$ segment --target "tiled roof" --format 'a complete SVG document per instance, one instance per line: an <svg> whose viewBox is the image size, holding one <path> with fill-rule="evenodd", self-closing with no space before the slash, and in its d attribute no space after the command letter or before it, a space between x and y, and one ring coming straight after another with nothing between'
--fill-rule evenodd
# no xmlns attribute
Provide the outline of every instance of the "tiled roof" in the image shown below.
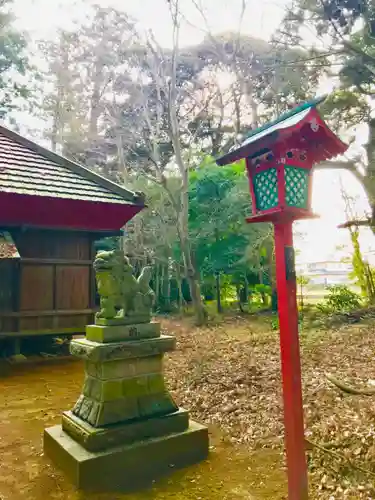
<svg viewBox="0 0 375 500"><path fill-rule="evenodd" d="M26 195L31 195L120 204L143 204L143 200L139 193L133 193L91 171L32 142L0 125L0 193L3 192Z"/></svg>

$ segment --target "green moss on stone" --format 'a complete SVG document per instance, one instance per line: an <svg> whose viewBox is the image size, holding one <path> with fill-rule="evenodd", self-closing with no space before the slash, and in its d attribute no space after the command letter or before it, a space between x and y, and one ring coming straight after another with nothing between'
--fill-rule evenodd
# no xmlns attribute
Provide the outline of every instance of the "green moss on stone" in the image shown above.
<svg viewBox="0 0 375 500"><path fill-rule="evenodd" d="M104 426L116 423L129 421L139 417L140 416L137 398L126 398L121 400L106 401L101 403L98 417L97 426Z"/></svg>
<svg viewBox="0 0 375 500"><path fill-rule="evenodd" d="M105 401L109 401L117 399L121 399L123 396L123 392L122 381L121 379L119 380L110 380L102 382L100 382L102 385L102 389L101 400Z"/></svg>
<svg viewBox="0 0 375 500"><path fill-rule="evenodd" d="M156 356L152 356L143 358L139 358L136 362L136 371L138 375L145 374L150 374L155 373L162 372L163 366L163 360L162 362L163 357L161 354Z"/></svg>
<svg viewBox="0 0 375 500"><path fill-rule="evenodd" d="M149 392L150 394L157 393L161 393L165 391L165 387L164 378L162 374L158 374L153 374L148 376L148 382Z"/></svg>
<svg viewBox="0 0 375 500"><path fill-rule="evenodd" d="M139 398L138 402L140 415L143 417L150 417L154 415L159 415L171 413L177 411L178 407L167 392L156 394L152 394Z"/></svg>
<svg viewBox="0 0 375 500"><path fill-rule="evenodd" d="M149 390L148 383L148 376L142 376L140 377L136 377L128 379L124 379L122 382L123 386L122 391L123 389L123 397L139 397L143 396L147 394Z"/></svg>

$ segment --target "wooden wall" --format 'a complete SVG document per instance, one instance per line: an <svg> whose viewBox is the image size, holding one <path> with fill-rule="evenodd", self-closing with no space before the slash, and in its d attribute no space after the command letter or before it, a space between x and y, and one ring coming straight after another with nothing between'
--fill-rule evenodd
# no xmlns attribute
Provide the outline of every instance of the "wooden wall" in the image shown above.
<svg viewBox="0 0 375 500"><path fill-rule="evenodd" d="M17 297L18 289L17 285L19 272L19 261L12 259L0 259L0 312L12 312L17 310ZM9 317L0 317L0 331L15 331L17 328L17 319L11 316Z"/></svg>
<svg viewBox="0 0 375 500"><path fill-rule="evenodd" d="M7 294L0 289L0 332L9 331L64 331L77 329L81 331L87 323L92 322L95 303L95 287L92 269L92 236L88 233L28 229L30 230L11 233L21 256L19 267L18 285L13 281L12 293L17 293L18 300L7 298ZM10 272L4 265L4 270L0 269L0 283ZM12 301L12 310L8 309ZM14 292L19 287L18 293Z"/></svg>

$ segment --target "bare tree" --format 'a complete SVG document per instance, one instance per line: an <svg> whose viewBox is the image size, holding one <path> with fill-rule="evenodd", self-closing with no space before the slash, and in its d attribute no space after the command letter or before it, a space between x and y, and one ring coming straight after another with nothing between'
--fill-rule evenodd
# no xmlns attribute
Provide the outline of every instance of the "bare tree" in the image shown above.
<svg viewBox="0 0 375 500"><path fill-rule="evenodd" d="M178 115L176 104L178 101L178 89L176 83L177 67L177 63L179 52L179 30L180 26L179 11L179 4L178 0L170 1L170 9L173 26L173 46L170 71L168 101L170 124L170 129L169 131L175 157L181 180L178 220L177 221L178 232L185 269L196 314L198 323L203 323L206 317L206 313L202 301L198 276L193 262L190 242L189 237L188 220L189 200L188 196L189 182L189 165L184 161L181 144L181 135Z"/></svg>
<svg viewBox="0 0 375 500"><path fill-rule="evenodd" d="M46 65L43 82L44 88L42 92L39 113L44 119L50 120L50 125L47 129L47 136L50 141L51 149L55 152L59 147L65 155L69 144L82 138L82 130L85 118L83 102L76 96L82 92L82 81L76 59L78 46L78 38L76 33L61 30L58 34L58 41L43 41L39 43L39 48L43 56Z"/></svg>
<svg viewBox="0 0 375 500"><path fill-rule="evenodd" d="M161 48L150 31L143 37L134 33L132 82L127 81L127 98L125 103L120 104L113 101L107 106L108 119L111 123L117 149L119 163L126 169L125 175L140 173L148 180L161 186L167 194L171 206L183 264L184 273L188 282L198 325L204 323L207 315L201 298L199 274L195 266L189 235L188 221L189 209L189 170L192 165L191 147L198 132L189 130L187 115L199 115L207 106L207 102L195 95L197 81L190 72L198 74L201 67L194 68L194 63L189 60L190 56L182 57L179 48L179 36L180 22L178 1L169 2L173 33L173 44L171 50ZM133 170L130 174L129 166L133 160ZM122 151L126 151L126 160L122 155Z"/></svg>

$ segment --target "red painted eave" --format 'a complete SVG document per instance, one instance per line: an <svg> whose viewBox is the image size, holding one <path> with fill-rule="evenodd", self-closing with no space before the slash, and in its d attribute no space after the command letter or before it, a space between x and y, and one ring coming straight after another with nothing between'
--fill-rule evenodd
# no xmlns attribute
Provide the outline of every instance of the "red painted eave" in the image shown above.
<svg viewBox="0 0 375 500"><path fill-rule="evenodd" d="M313 156L313 163L320 163L318 162L329 160L345 153L349 146L340 139L328 126L320 116L317 110L314 108L310 111L311 115L309 121L304 124L304 130L306 130L309 123L314 117L319 125L319 130L316 134L309 129L309 133L307 136L307 140L314 140L315 150ZM307 146L310 144L307 141Z"/></svg>
<svg viewBox="0 0 375 500"><path fill-rule="evenodd" d="M96 202L80 200L16 194L4 192L0 192L0 225L26 225L43 227L95 231L112 231L119 230L139 212L143 209L144 205Z"/></svg>

